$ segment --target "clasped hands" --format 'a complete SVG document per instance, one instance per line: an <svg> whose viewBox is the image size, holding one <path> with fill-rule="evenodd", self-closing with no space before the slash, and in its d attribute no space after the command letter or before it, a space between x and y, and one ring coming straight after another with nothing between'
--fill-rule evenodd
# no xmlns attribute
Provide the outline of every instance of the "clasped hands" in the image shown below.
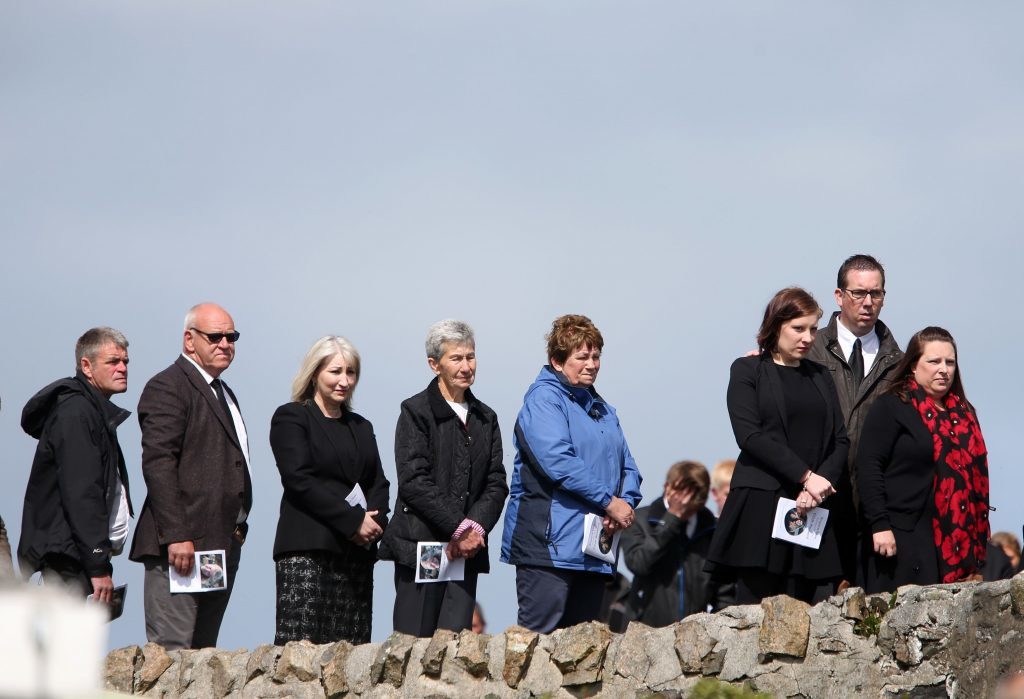
<svg viewBox="0 0 1024 699"><path fill-rule="evenodd" d="M383 530L373 517L379 513L379 509L365 512L363 520L358 530L350 537L350 541L361 546L365 546L380 538L383 534Z"/></svg>
<svg viewBox="0 0 1024 699"><path fill-rule="evenodd" d="M472 527L467 527L463 533L457 539L453 538L446 547L446 554L449 560L453 560L461 558L473 558L485 545L485 541L483 536Z"/></svg>
<svg viewBox="0 0 1024 699"><path fill-rule="evenodd" d="M803 482L803 489L797 497L796 502L798 514L802 516L812 509L820 505L825 499L836 492L835 489L829 481L823 477L815 473L811 472Z"/></svg>
<svg viewBox="0 0 1024 699"><path fill-rule="evenodd" d="M625 529L632 525L635 517L633 508L623 499L613 496L606 509L606 515L603 519L603 526L607 531L612 532Z"/></svg>

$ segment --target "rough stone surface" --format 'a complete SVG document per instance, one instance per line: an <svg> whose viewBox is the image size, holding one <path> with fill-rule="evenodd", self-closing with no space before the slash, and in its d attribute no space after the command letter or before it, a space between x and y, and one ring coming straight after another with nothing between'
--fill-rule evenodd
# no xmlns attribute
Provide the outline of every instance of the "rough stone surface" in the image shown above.
<svg viewBox="0 0 1024 699"><path fill-rule="evenodd" d="M607 626L596 622L589 622L566 629L556 630L552 635L554 646L551 654L551 658L563 675L562 686L583 685L597 682L602 679L603 661L612 635Z"/></svg>
<svg viewBox="0 0 1024 699"><path fill-rule="evenodd" d="M106 656L104 672L104 685L107 690L130 694L134 691L134 680L136 668L143 658L142 651L137 645L133 645L112 651Z"/></svg>
<svg viewBox="0 0 1024 699"><path fill-rule="evenodd" d="M726 651L716 651L717 639L711 636L706 624L702 623L703 619L691 618L683 621L675 625L674 630L675 641L674 646L682 672L686 674L698 674L712 676L721 673Z"/></svg>
<svg viewBox="0 0 1024 699"><path fill-rule="evenodd" d="M519 626L512 626L505 630L505 652L502 676L509 687L516 688L525 676L529 667L533 653L538 643L539 634Z"/></svg>
<svg viewBox="0 0 1024 699"><path fill-rule="evenodd" d="M403 682L409 658L415 638L401 633L393 633L380 647L371 669L370 675L375 684L389 684L395 687L400 687Z"/></svg>
<svg viewBox="0 0 1024 699"><path fill-rule="evenodd" d="M143 661L141 666L138 670L135 683L135 693L144 694L158 682L166 670L172 666L173 661L162 646L152 643L148 643L142 648Z"/></svg>
<svg viewBox="0 0 1024 699"><path fill-rule="evenodd" d="M274 682L283 683L293 679L299 682L307 682L320 676L319 658L322 652L318 646L308 641L300 641L296 642L290 642L285 645L278 661L274 676Z"/></svg>
<svg viewBox="0 0 1024 699"><path fill-rule="evenodd" d="M763 660L778 656L786 656L802 658L806 655L810 629L809 604L782 595L765 599L761 604L764 614L760 630L758 645Z"/></svg>
<svg viewBox="0 0 1024 699"><path fill-rule="evenodd" d="M421 662L423 673L432 677L440 677L448 646L458 635L453 631L444 629L438 629L431 638L424 652Z"/></svg>
<svg viewBox="0 0 1024 699"><path fill-rule="evenodd" d="M211 649L168 652L152 644L113 650L106 659L105 687L116 691L179 699L355 697L373 699L407 697L524 699L531 696L571 699L575 697L687 697L700 679L710 676L778 697L827 698L839 697L969 699L991 696L1000 675L1019 668L1024 652L1024 578L1009 581L901 588L896 595L867 595L854 588L812 607L786 598L773 598L760 605L731 608L716 614L699 614L660 630L633 623L624 634L612 634L602 624L590 623L542 636L517 627L493 636L446 633L427 640L395 635L382 644L317 646L305 643L232 652Z"/></svg>
<svg viewBox="0 0 1024 699"><path fill-rule="evenodd" d="M487 646L490 640L490 636L473 633L471 630L464 630L458 635L455 661L472 676L476 678L486 678L488 674L488 661Z"/></svg>
<svg viewBox="0 0 1024 699"><path fill-rule="evenodd" d="M326 697L333 699L341 696L349 691L348 679L345 669L348 658L353 648L351 644L345 641L339 641L329 646L323 652L319 661L321 668L321 681Z"/></svg>

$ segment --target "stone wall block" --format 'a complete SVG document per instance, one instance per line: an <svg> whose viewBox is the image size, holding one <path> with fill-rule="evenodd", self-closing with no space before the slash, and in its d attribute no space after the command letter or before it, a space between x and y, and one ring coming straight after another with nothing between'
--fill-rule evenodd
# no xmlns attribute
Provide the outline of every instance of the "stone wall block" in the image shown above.
<svg viewBox="0 0 1024 699"><path fill-rule="evenodd" d="M245 676L246 684L261 675L273 676L275 672L278 659L283 649L280 647L267 644L264 644L259 646L252 652L246 665Z"/></svg>
<svg viewBox="0 0 1024 699"><path fill-rule="evenodd" d="M241 690L246 683L246 665L249 654L246 648L231 652L223 651L216 652L208 659L207 664L212 680L212 695L218 697L224 697Z"/></svg>
<svg viewBox="0 0 1024 699"><path fill-rule="evenodd" d="M375 644L364 644L353 647L345 664L345 670L350 692L359 695L367 692L375 681L372 677L374 661L381 649L381 645Z"/></svg>
<svg viewBox="0 0 1024 699"><path fill-rule="evenodd" d="M143 694L155 686L166 670L171 667L173 661L164 648L156 643L148 643L142 648L143 660L137 673L134 691L137 694Z"/></svg>
<svg viewBox="0 0 1024 699"><path fill-rule="evenodd" d="M505 629L505 654L502 675L507 685L515 689L526 675L530 665L532 657L538 643L539 634L519 626L513 626Z"/></svg>
<svg viewBox="0 0 1024 699"><path fill-rule="evenodd" d="M1011 601L1011 607L1013 614L1020 616L1024 614L1024 573L1019 573L1011 579L1010 593Z"/></svg>
<svg viewBox="0 0 1024 699"><path fill-rule="evenodd" d="M371 668L370 675L375 683L386 683L399 688L404 681L404 677L415 637L395 632L380 646Z"/></svg>
<svg viewBox="0 0 1024 699"><path fill-rule="evenodd" d="M652 628L636 621L630 622L618 645L612 665L613 672L622 677L634 680L638 683L645 683L651 663L647 650L646 638Z"/></svg>
<svg viewBox="0 0 1024 699"><path fill-rule="evenodd" d="M143 663L143 651L137 644L112 651L106 656L103 674L105 689L131 695L134 690L136 669Z"/></svg>
<svg viewBox="0 0 1024 699"><path fill-rule="evenodd" d="M424 652L421 662L423 674L432 677L440 677L444 660L449 644L453 642L457 636L456 632L445 629L437 629L431 638Z"/></svg>
<svg viewBox="0 0 1024 699"><path fill-rule="evenodd" d="M787 656L797 658L805 658L807 651L810 629L809 605L803 602L784 595L764 599L761 604L764 615L759 634L758 645L763 662L777 656Z"/></svg>
<svg viewBox="0 0 1024 699"><path fill-rule="evenodd" d="M602 678L602 665L612 635L607 626L598 622L587 622L570 628L557 630L552 634L554 646L551 655L551 659L563 675L562 686L569 686L596 683Z"/></svg>
<svg viewBox="0 0 1024 699"><path fill-rule="evenodd" d="M307 640L287 642L284 647L278 660L273 676L273 680L278 683L285 683L290 681L307 682L319 678L320 674L319 660L321 652L318 646Z"/></svg>
<svg viewBox="0 0 1024 699"><path fill-rule="evenodd" d="M488 679L488 669L489 659L487 653L487 646L491 637L483 634L477 634L467 628L459 634L457 640L457 648L454 661L469 673L472 677L480 679Z"/></svg>
<svg viewBox="0 0 1024 699"><path fill-rule="evenodd" d="M711 635L707 629L706 621L698 616L685 619L674 626L674 632L675 638L674 647L682 673L690 674L716 675L721 671L725 658L726 650L715 651L718 640Z"/></svg>
<svg viewBox="0 0 1024 699"><path fill-rule="evenodd" d="M349 656L353 648L352 644L346 641L339 641L328 646L322 653L319 660L320 669L320 680L325 696L331 699L342 696L349 691L348 679L345 667Z"/></svg>

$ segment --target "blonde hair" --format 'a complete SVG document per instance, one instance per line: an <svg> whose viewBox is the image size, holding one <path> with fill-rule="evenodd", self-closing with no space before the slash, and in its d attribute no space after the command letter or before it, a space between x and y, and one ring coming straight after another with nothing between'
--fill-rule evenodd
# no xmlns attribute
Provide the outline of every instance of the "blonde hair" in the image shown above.
<svg viewBox="0 0 1024 699"><path fill-rule="evenodd" d="M724 460L717 463L713 468L711 475L711 487L719 492L724 488L730 485L734 469L736 464L735 460Z"/></svg>
<svg viewBox="0 0 1024 699"><path fill-rule="evenodd" d="M315 392L315 381L317 376L330 359L339 354L354 370L358 381L360 375L361 365L359 353L345 337L328 335L323 337L316 341L306 354L292 385L292 400L299 402L312 398ZM354 389L348 393L344 403L346 408L350 410Z"/></svg>

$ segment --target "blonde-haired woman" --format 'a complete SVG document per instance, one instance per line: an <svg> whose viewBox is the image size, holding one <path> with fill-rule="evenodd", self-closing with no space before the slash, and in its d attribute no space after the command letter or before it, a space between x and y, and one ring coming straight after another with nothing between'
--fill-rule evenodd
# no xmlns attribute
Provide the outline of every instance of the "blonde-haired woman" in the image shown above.
<svg viewBox="0 0 1024 699"><path fill-rule="evenodd" d="M384 475L371 423L351 410L352 396L360 376L360 359L357 350L343 337L325 336L309 349L293 384L292 401L279 407L272 418L270 441L284 489L274 549L277 589L276 645L303 638L319 644L343 640L356 644L369 642L372 622L373 566L376 560L376 545L387 523L389 483ZM360 490L367 505L357 504L353 493Z"/></svg>

